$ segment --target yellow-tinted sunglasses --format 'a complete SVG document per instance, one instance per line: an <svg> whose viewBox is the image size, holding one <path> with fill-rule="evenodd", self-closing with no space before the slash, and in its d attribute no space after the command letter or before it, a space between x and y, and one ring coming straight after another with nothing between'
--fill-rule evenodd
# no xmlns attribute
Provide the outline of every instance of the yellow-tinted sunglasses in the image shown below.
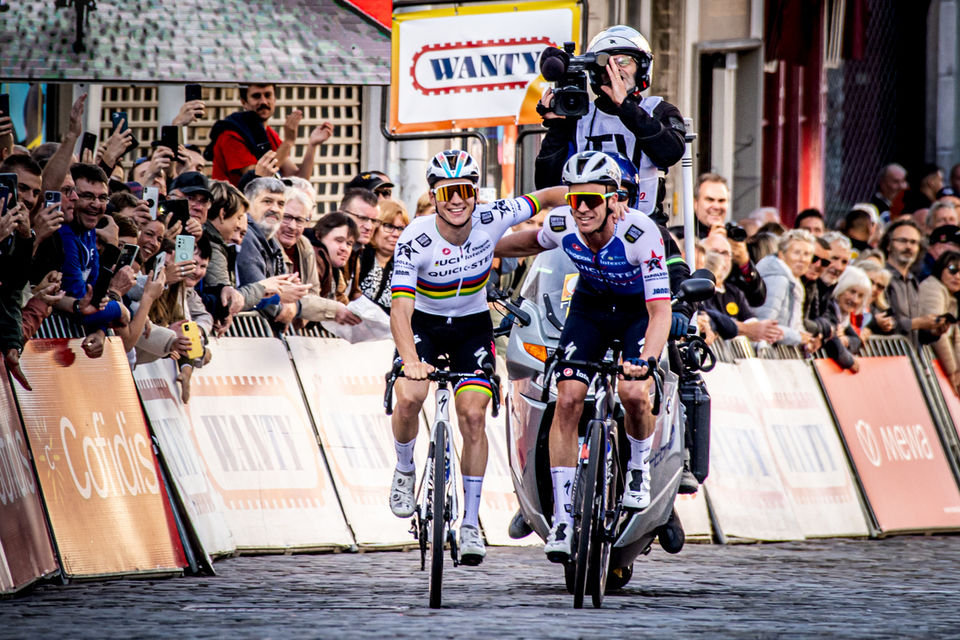
<svg viewBox="0 0 960 640"><path fill-rule="evenodd" d="M585 204L589 209L593 209L601 205L609 197L617 195L616 191L604 194L593 192L568 192L565 196L566 201L573 210L578 210L581 203Z"/></svg>
<svg viewBox="0 0 960 640"><path fill-rule="evenodd" d="M475 197L477 193L476 188L472 183L456 183L437 187L431 190L438 201L450 201L455 194L465 201Z"/></svg>

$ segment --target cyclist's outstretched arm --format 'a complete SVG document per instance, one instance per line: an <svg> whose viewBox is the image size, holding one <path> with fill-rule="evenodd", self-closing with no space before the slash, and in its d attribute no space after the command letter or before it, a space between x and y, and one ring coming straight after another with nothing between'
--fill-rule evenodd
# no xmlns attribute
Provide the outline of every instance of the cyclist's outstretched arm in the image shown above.
<svg viewBox="0 0 960 640"><path fill-rule="evenodd" d="M565 196L568 191L568 186L557 186L538 190L529 194L538 202L540 209L546 209L558 207L566 204Z"/></svg>
<svg viewBox="0 0 960 640"><path fill-rule="evenodd" d="M513 233L503 237L497 244L495 248L495 257L521 257L533 255L544 250L537 238L538 230L527 230Z"/></svg>

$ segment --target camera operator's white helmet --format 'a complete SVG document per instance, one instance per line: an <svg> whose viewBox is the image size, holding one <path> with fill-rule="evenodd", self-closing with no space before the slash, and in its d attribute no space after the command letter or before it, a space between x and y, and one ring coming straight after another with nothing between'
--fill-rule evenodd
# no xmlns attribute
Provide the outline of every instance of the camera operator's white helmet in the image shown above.
<svg viewBox="0 0 960 640"><path fill-rule="evenodd" d="M623 25L615 25L597 34L591 41L588 48L589 53L607 53L612 56L625 54L637 59L638 69L636 76L636 91L642 91L649 87L652 81L653 55L652 49L647 39L634 28Z"/></svg>
<svg viewBox="0 0 960 640"><path fill-rule="evenodd" d="M476 184L481 176L479 166L471 155L461 150L447 150L439 153L431 160L427 168L426 177L428 183L431 188L442 179L464 178Z"/></svg>
<svg viewBox="0 0 960 640"><path fill-rule="evenodd" d="M564 165L562 173L562 182L567 185L576 184L585 184L589 183L609 185L619 190L621 179L621 171L617 162L611 157L600 151L584 151L571 156Z"/></svg>

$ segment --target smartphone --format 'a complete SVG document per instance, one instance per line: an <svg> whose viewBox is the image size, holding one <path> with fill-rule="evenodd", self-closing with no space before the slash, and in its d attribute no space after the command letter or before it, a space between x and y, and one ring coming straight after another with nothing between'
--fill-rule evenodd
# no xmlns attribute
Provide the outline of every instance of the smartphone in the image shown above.
<svg viewBox="0 0 960 640"><path fill-rule="evenodd" d="M104 297L106 297L110 282L114 274L113 270L101 265L99 270L97 279L94 285L92 295L91 304L98 308Z"/></svg>
<svg viewBox="0 0 960 640"><path fill-rule="evenodd" d="M55 191L49 190L44 192L44 208L50 207L57 204L58 210L62 200L62 195L60 191Z"/></svg>
<svg viewBox="0 0 960 640"><path fill-rule="evenodd" d="M142 199L145 200L150 208L150 216L152 220L156 220L158 215L158 205L159 191L157 187L142 187Z"/></svg>
<svg viewBox="0 0 960 640"><path fill-rule="evenodd" d="M10 116L10 107L9 94L4 93L0 95L0 116Z"/></svg>
<svg viewBox="0 0 960 640"><path fill-rule="evenodd" d="M196 101L202 99L202 86L199 84L187 84L185 87L185 102Z"/></svg>
<svg viewBox="0 0 960 640"><path fill-rule="evenodd" d="M158 277L160 273L164 268L167 255L166 251L157 255L153 271L153 278L154 280Z"/></svg>
<svg viewBox="0 0 960 640"><path fill-rule="evenodd" d="M199 328L196 322L192 321L186 321L181 326L183 334L191 340L191 349L187 352L186 357L192 360L202 357L203 353L203 346Z"/></svg>
<svg viewBox="0 0 960 640"><path fill-rule="evenodd" d="M12 208L16 206L18 202L18 176L14 173L0 173L0 185L5 186L9 193L9 200L7 204L8 208Z"/></svg>
<svg viewBox="0 0 960 640"><path fill-rule="evenodd" d="M179 263L194 259L194 254L195 238L191 235L177 235L175 242L174 262Z"/></svg>
<svg viewBox="0 0 960 640"><path fill-rule="evenodd" d="M163 126L161 129L161 135L159 145L170 148L173 152L174 156L174 160L179 160L178 153L179 145L181 144L182 132L181 128L177 126Z"/></svg>
<svg viewBox="0 0 960 640"><path fill-rule="evenodd" d="M949 324L955 324L959 321L953 314L945 313L938 316L938 320L941 320Z"/></svg>
<svg viewBox="0 0 960 640"><path fill-rule="evenodd" d="M6 200L10 193L9 189L4 185L0 185L0 216L6 215L7 211L7 205Z"/></svg>
<svg viewBox="0 0 960 640"><path fill-rule="evenodd" d="M137 244L129 243L124 243L121 249L119 258L116 263L116 271L126 266L130 266L134 263L139 251L139 247Z"/></svg>
<svg viewBox="0 0 960 640"><path fill-rule="evenodd" d="M113 270L121 254L121 248L111 244L106 244L99 255L100 267Z"/></svg>
<svg viewBox="0 0 960 640"><path fill-rule="evenodd" d="M81 159L83 156L83 150L89 149L95 158L95 154L98 141L97 135L86 131L83 135L80 153Z"/></svg>
<svg viewBox="0 0 960 640"><path fill-rule="evenodd" d="M189 204L187 200L183 199L170 199L163 202L161 206L164 216L170 216L166 223L168 229L173 227L179 221L181 224L181 231L186 230L186 225L189 219Z"/></svg>
<svg viewBox="0 0 960 640"><path fill-rule="evenodd" d="M111 113L111 119L114 132L123 132L129 127L129 118L127 112L123 111L119 111ZM122 120L122 126L120 125Z"/></svg>

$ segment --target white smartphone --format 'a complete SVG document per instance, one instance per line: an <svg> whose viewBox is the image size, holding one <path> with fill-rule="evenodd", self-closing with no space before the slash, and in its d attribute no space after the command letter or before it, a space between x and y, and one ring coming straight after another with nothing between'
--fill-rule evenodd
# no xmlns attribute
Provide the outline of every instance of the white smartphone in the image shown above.
<svg viewBox="0 0 960 640"><path fill-rule="evenodd" d="M191 235L177 235L175 242L174 262L179 263L192 260L194 256L195 238Z"/></svg>
<svg viewBox="0 0 960 640"><path fill-rule="evenodd" d="M164 268L167 255L164 251L157 256L153 272L153 279L155 280L158 278L159 274Z"/></svg>
<svg viewBox="0 0 960 640"><path fill-rule="evenodd" d="M156 221L158 213L158 207L159 191L157 187L143 187L143 198L148 204L150 208L150 218Z"/></svg>

